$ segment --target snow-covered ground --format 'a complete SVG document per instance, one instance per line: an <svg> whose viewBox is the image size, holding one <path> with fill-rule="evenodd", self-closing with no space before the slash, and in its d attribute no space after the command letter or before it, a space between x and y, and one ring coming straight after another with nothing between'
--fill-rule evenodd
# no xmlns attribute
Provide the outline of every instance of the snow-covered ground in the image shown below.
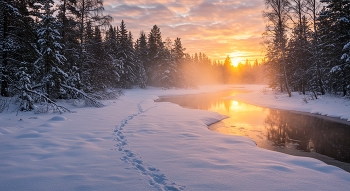
<svg viewBox="0 0 350 191"><path fill-rule="evenodd" d="M225 117L213 112L182 108L176 104L154 102L157 96L209 92L232 87L243 87L242 86L219 86L203 87L197 90L164 90L151 88L147 90L135 89L125 91L125 95L116 100L105 101L106 107L100 108L74 108L75 113L35 115L31 112L20 112L16 117L16 113L6 112L0 114L0 190L167 190L309 190L350 190L350 174L336 167L327 165L315 159L292 156L259 148L247 137L229 136L209 131L207 125ZM350 119L350 107L348 102L333 98L325 98L304 104L298 97L288 98L282 95L260 94L263 86L251 85L244 88L253 90L252 94L237 95L233 98L259 105L312 112Z"/></svg>

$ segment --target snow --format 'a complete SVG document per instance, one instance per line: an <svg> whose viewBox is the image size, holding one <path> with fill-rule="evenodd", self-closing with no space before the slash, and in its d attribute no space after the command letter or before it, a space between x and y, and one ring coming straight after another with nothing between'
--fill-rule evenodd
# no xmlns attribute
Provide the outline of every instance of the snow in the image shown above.
<svg viewBox="0 0 350 191"><path fill-rule="evenodd" d="M251 86L246 88L253 91L249 94L242 94L229 98L245 102L255 105L269 108L291 110L295 111L306 112L314 114L318 114L331 117L338 118L345 120L350 121L350 100L339 97L329 96L319 96L318 94L318 99L312 99L311 96L300 95L300 94L296 92L292 92L292 97L288 97L288 95L275 92L268 90L263 87L259 88L258 86ZM304 101L306 99L307 103Z"/></svg>
<svg viewBox="0 0 350 191"><path fill-rule="evenodd" d="M348 43L344 45L343 50L343 51L347 50L350 46L350 42L348 42Z"/></svg>
<svg viewBox="0 0 350 191"><path fill-rule="evenodd" d="M160 95L174 95L210 92L228 88L233 86L208 86L193 90L172 89L166 90L151 88L146 90L138 89L125 90L125 95L116 100L104 101L104 108L69 108L76 112L60 115L56 113L36 115L31 112L21 112L17 113L5 112L0 114L0 190L336 190L350 190L350 174L336 167L328 165L315 159L292 156L258 148L253 141L245 137L223 135L208 130L207 125L226 117L213 112L182 108L176 104L154 102ZM327 97L303 103L299 95L288 98L284 95L265 94L261 93L263 86L253 85L243 87L252 90L251 94L235 95L236 99L260 105L338 116L349 119L349 102L339 99Z"/></svg>
<svg viewBox="0 0 350 191"><path fill-rule="evenodd" d="M330 73L333 73L337 71L341 71L341 70L340 66L334 66L330 71Z"/></svg>
<svg viewBox="0 0 350 191"><path fill-rule="evenodd" d="M50 121L67 121L67 118L62 116L55 116L51 118Z"/></svg>

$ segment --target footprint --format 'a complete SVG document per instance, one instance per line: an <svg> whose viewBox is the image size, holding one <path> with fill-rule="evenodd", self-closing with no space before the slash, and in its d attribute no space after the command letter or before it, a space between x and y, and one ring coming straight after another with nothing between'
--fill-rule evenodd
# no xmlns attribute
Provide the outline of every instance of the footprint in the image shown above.
<svg viewBox="0 0 350 191"><path fill-rule="evenodd" d="M127 139L122 131L129 121L141 114L146 112L150 109L155 108L153 107L149 108L145 110L141 107L142 101L137 105L138 109L138 113L133 114L129 116L122 120L120 124L118 125L114 131L114 135L117 137L114 140L118 142L115 146L119 152L122 152L124 156L121 159L123 162L128 163L135 169L139 171L141 175L148 177L149 185L154 187L158 190L166 190L177 191L184 190L185 186L180 186L173 182L167 179L165 174L162 173L157 169L147 164L143 161L131 150L125 148L127 145Z"/></svg>

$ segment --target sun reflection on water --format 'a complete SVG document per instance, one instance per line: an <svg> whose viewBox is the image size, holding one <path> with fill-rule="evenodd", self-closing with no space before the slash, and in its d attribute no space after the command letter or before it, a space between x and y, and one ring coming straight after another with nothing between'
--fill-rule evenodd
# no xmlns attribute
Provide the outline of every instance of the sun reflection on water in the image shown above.
<svg viewBox="0 0 350 191"><path fill-rule="evenodd" d="M233 90L231 91L220 92L209 94L191 95L168 97L161 98L159 101L169 101L187 108L207 110L219 113L228 117L220 122L210 125L209 129L213 131L225 134L237 136L245 136L255 141L259 147L295 155L319 157L311 153L318 153L343 161L350 162L350 138L350 130L349 125L341 124L323 119L323 118L309 116L291 112L264 108L237 101L239 100L225 99L231 97L239 93L247 92L243 90ZM296 150L303 150L298 152Z"/></svg>
<svg viewBox="0 0 350 191"><path fill-rule="evenodd" d="M233 100L221 99L219 104L214 105L210 108L208 110L217 112L224 115L228 116L228 118L210 126L209 129L221 133L232 135L245 136L249 137L254 140L258 143L263 144L258 140L266 141L264 134L266 130L264 123L266 117L269 113L269 111L263 108L248 104L247 104Z"/></svg>

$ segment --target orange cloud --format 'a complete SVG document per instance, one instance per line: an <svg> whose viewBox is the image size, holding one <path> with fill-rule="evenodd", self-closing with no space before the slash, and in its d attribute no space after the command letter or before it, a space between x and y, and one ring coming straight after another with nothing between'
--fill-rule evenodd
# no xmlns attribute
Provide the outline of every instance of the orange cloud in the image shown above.
<svg viewBox="0 0 350 191"><path fill-rule="evenodd" d="M144 0L105 0L104 2L106 13L111 15L114 19L113 25L118 25L123 18L125 22L128 30L132 32L136 39L142 29L147 34L155 23L161 30L164 41L167 36L173 39L180 37L187 53L192 54L196 52L203 52L214 60L224 60L227 55L241 55L234 60L259 59L263 57L261 53L261 36L264 30L264 23L262 17L262 11L264 7L263 1L259 0L252 0L248 2L240 1L208 0L158 0L154 1Z"/></svg>

